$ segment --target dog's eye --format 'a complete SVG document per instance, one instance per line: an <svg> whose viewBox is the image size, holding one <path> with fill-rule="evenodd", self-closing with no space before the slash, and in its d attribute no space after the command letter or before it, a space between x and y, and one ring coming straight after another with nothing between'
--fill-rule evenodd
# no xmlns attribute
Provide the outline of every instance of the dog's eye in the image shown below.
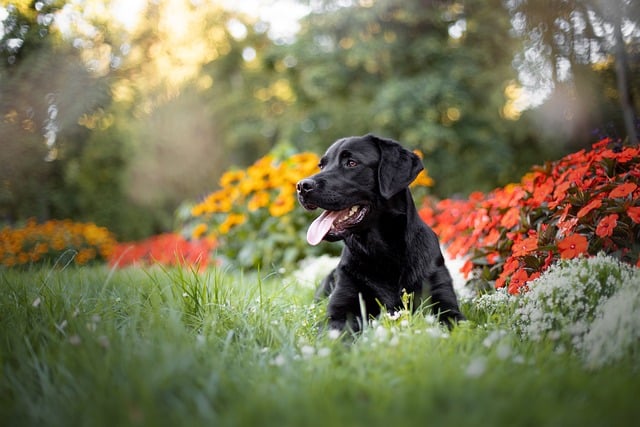
<svg viewBox="0 0 640 427"><path fill-rule="evenodd" d="M358 164L355 160L351 159L350 159L346 161L346 166L350 168L352 168L358 165Z"/></svg>

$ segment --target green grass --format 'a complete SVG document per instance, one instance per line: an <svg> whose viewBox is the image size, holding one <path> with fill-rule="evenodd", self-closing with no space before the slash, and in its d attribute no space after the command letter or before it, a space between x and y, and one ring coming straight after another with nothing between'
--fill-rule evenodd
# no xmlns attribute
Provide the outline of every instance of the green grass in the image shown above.
<svg viewBox="0 0 640 427"><path fill-rule="evenodd" d="M595 371L586 370L580 360L568 353L559 353L547 344L522 342L494 315L490 323L468 306L471 321L449 333L432 324L422 313L396 320L386 318L368 328L360 337L339 340L318 333L314 325L323 317L324 305L312 305L313 292L278 274L263 278L214 270L199 275L186 269L135 269L113 272L101 267L84 269L0 271L0 424L8 426L139 425L162 426L372 426L414 424L418 425L509 426L626 426L639 418L640 372L631 360Z"/></svg>

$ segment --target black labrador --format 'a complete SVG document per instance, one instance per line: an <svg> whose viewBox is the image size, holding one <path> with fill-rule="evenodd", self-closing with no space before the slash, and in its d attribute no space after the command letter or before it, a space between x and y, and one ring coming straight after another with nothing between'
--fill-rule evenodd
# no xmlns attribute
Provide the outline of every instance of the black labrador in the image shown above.
<svg viewBox="0 0 640 427"><path fill-rule="evenodd" d="M327 311L329 329L358 331L361 327L363 308L368 316L378 316L383 306L389 313L401 309L403 293L413 294L414 308L430 295L430 303L442 322L449 326L465 318L460 311L450 275L445 265L436 234L420 219L408 187L423 168L420 158L394 141L370 135L340 139L330 146L320 161L320 172L297 183L298 200L308 210L320 208L325 210L308 228L307 241L314 246L321 241L344 241L345 245L338 265L323 281L318 289L317 297L329 296Z"/></svg>

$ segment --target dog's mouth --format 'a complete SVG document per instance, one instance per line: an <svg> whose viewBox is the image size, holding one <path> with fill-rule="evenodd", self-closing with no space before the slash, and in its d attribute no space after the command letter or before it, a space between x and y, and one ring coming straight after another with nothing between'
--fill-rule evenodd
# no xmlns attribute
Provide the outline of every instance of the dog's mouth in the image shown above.
<svg viewBox="0 0 640 427"><path fill-rule="evenodd" d="M362 221L369 210L369 207L365 205L355 205L345 209L337 211L332 211L326 210L317 218L313 222L309 227L307 234L307 240L309 244L316 245L322 241L327 234L339 234L349 228L354 226Z"/></svg>

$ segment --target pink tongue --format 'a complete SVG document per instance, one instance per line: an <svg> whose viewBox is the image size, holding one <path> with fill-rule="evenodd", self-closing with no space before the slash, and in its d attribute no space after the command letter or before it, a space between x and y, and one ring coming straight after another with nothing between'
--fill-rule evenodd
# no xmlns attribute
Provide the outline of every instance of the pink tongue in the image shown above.
<svg viewBox="0 0 640 427"><path fill-rule="evenodd" d="M307 232L307 239L308 243L312 245L316 245L321 242L324 237L329 231L335 219L337 218L341 211L325 211L317 218L316 218L310 226Z"/></svg>

